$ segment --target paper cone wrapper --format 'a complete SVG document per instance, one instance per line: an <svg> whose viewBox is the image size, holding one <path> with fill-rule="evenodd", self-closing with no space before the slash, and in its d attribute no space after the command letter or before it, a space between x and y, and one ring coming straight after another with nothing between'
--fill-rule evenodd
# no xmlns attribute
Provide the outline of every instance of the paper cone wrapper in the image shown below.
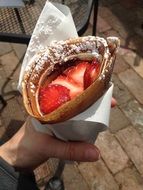
<svg viewBox="0 0 143 190"><path fill-rule="evenodd" d="M107 128L109 124L109 119L111 106L111 102L113 87L112 83L110 87L107 91L102 97L89 108L80 114L73 118L67 121L62 123L52 124L42 124L34 118L30 117L31 123L37 131L49 134L55 136L60 139L66 141L84 141L94 143L99 133ZM37 52L41 51L52 42L55 40L65 40L71 37L78 37L76 30L69 8L63 5L55 4L54 5L47 1L43 10L39 18L35 28L30 42L23 62L20 75L18 88L21 92L21 84L23 77L25 69L30 60L35 54Z"/></svg>

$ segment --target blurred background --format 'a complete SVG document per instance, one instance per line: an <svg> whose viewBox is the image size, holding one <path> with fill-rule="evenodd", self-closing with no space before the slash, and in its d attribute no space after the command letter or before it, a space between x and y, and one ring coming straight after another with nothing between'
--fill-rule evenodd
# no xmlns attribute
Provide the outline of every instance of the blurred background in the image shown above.
<svg viewBox="0 0 143 190"><path fill-rule="evenodd" d="M91 14L87 23L88 27L82 35L92 35L93 27L96 27L96 35L105 37L110 36L117 36L121 39L121 44L114 69L112 80L114 83L114 90L113 97L115 97L117 101L117 106L111 110L110 125L108 131L101 133L95 143L101 151L101 159L94 163L81 163L67 164L64 170L63 175L64 184L67 190L137 190L143 190L143 1L139 0L99 0L99 4L96 5L97 15L97 23L93 7ZM0 87L2 98L0 106L0 138L5 142L15 133L24 122L27 116L27 114L23 106L21 95L17 91L17 86L19 74L23 57L27 48L26 44L8 42L4 42L4 40L0 40ZM57 159L51 159L35 170L36 178L40 188L43 189L44 185L53 174L57 164ZM1 7L0 24L0 35L5 31L4 26L8 23L7 18L10 17L11 11L3 10L6 8ZM33 10L32 17L28 17L30 18L31 25L34 29L34 24L32 24L32 18L36 21L33 13L37 13L36 17L38 17L45 1L41 1L40 5L36 2L28 5L29 2L25 5L28 6ZM75 0L71 2L69 0L66 4L73 9L76 8L80 13L79 1L85 7L87 12L87 7L84 1ZM78 24L83 22L85 18L79 18L73 13L77 23ZM28 19L24 23L24 27L29 28ZM11 22L11 30L13 30L15 23ZM32 31L31 27L27 32L29 36ZM36 7L37 12L34 12L34 7ZM22 11L23 8L17 8ZM20 17L23 13L21 11ZM7 104L5 107L5 100Z"/></svg>

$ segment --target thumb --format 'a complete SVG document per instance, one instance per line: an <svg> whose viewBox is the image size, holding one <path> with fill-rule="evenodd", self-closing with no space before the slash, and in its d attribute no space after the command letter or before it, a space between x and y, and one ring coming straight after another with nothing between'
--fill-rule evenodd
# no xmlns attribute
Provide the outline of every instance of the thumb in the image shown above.
<svg viewBox="0 0 143 190"><path fill-rule="evenodd" d="M111 102L111 106L112 108L116 106L117 104L117 102L115 98L112 98Z"/></svg>
<svg viewBox="0 0 143 190"><path fill-rule="evenodd" d="M50 148L48 145L47 149L48 147L47 154L48 152L48 157L53 157L66 160L79 161L96 161L98 160L100 156L100 152L99 152L98 148L91 144L80 142L64 142L59 140L52 137L50 139L49 145L50 143Z"/></svg>

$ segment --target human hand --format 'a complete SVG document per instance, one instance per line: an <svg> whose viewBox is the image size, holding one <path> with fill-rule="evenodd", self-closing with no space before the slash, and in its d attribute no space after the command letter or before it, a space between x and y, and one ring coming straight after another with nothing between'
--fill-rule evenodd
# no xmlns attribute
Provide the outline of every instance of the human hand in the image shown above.
<svg viewBox="0 0 143 190"><path fill-rule="evenodd" d="M47 160L53 157L65 160L84 161L96 161L100 158L100 153L97 147L91 144L86 143L82 142L66 142L56 139L56 138L40 132L37 132L30 122L29 118L25 123L15 135L6 143L0 147L0 156L5 160L11 165L17 168L30 170L34 169ZM116 105L116 103L115 99L112 99L111 107L112 105L112 107Z"/></svg>
<svg viewBox="0 0 143 190"><path fill-rule="evenodd" d="M0 148L0 156L10 164L16 168L21 169L32 170L34 169L47 160L53 157L65 160L84 161L95 161L99 159L99 154L100 156L99 150L94 145L86 143L80 142L66 142L59 140L54 137L50 136L47 134L39 132L38 133L32 125L31 126L30 117L16 134L6 143L2 146Z"/></svg>

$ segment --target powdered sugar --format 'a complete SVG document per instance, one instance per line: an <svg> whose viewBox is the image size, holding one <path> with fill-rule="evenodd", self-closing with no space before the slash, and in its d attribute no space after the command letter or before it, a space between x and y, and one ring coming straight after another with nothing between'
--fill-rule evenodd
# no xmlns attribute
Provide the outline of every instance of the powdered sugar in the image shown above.
<svg viewBox="0 0 143 190"><path fill-rule="evenodd" d="M102 38L92 36L89 36L81 38L82 40L78 39L80 40L75 41L75 43L72 43L72 40L70 39L66 41L53 42L49 48L44 50L44 53L39 54L33 57L32 61L29 62L31 63L27 65L26 70L26 71L30 71L32 65L34 61L36 65L35 67L36 73L42 69L45 63L45 62L49 62L50 65L61 64L66 60L67 61L69 56L74 55L78 57L78 54L83 53L87 54L86 53L86 52L90 53L96 57L98 58L99 56L99 52L98 50L101 45L106 44L107 46L106 40ZM108 53L106 56L108 57Z"/></svg>
<svg viewBox="0 0 143 190"><path fill-rule="evenodd" d="M50 46L43 51L33 57L29 64L27 65L26 70L30 77L33 82L35 79L39 80L40 74L44 72L48 69L47 74L49 74L53 71L56 64L60 65L70 60L77 59L84 59L84 58L88 59L89 56L91 58L96 57L101 62L103 58L107 60L110 55L110 53L105 39L98 37L91 36L87 36L81 38L71 39L64 41L57 41L59 42L54 41ZM34 84L30 85L32 91L30 91L34 93ZM102 79L104 79L104 76L102 76ZM32 77L30 76L32 73Z"/></svg>

